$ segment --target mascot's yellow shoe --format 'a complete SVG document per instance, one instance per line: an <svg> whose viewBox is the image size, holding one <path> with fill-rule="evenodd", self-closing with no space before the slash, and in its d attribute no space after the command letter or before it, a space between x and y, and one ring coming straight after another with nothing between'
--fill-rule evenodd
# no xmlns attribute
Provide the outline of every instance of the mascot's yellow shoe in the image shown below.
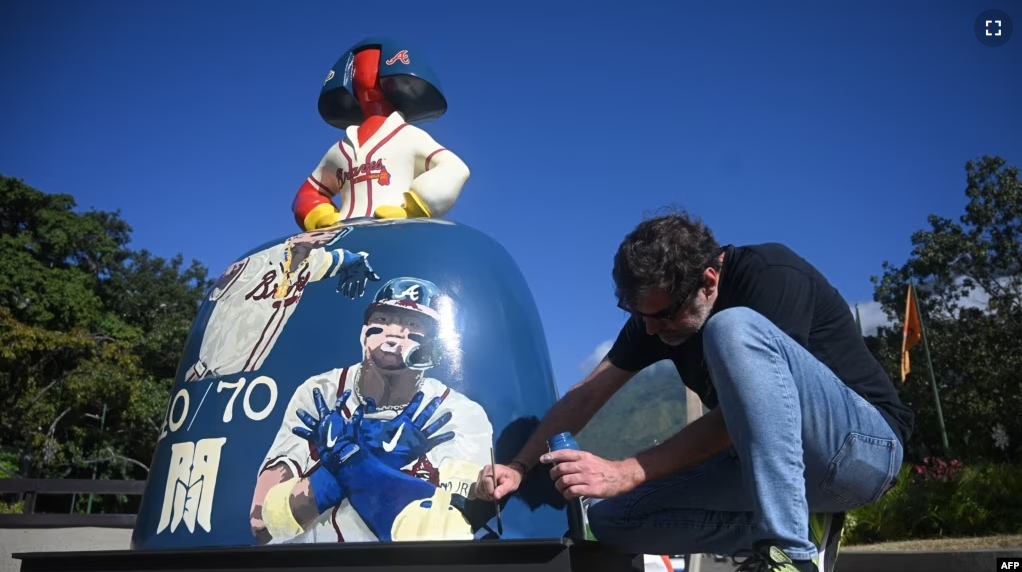
<svg viewBox="0 0 1022 572"><path fill-rule="evenodd" d="M385 205L378 207L374 210L374 214L377 218L386 219L413 218L428 218L431 216L428 208L425 203L418 194L413 191L408 191L403 194L405 200L403 206Z"/></svg>
<svg viewBox="0 0 1022 572"><path fill-rule="evenodd" d="M403 207L392 205L385 205L376 208L374 211L374 216L381 219L401 219L408 218L408 214Z"/></svg>
<svg viewBox="0 0 1022 572"><path fill-rule="evenodd" d="M321 204L314 208L304 219L304 230L307 232L324 228L332 227L338 224L341 219L341 215L333 205Z"/></svg>

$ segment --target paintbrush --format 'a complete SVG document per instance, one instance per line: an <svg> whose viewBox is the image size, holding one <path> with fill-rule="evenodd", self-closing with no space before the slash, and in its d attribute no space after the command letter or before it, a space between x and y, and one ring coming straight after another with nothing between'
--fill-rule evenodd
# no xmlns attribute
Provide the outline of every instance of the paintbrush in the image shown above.
<svg viewBox="0 0 1022 572"><path fill-rule="evenodd" d="M501 517L499 500L494 498L494 504L496 513L498 532L501 536L503 533L502 521ZM495 459L493 446L490 450L491 462L491 479L493 482L494 489L496 489L497 485L495 477Z"/></svg>

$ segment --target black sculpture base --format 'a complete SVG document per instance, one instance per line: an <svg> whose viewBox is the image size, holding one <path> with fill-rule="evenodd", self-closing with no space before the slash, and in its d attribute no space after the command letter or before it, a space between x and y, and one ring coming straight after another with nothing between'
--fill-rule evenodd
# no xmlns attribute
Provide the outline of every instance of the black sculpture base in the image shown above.
<svg viewBox="0 0 1022 572"><path fill-rule="evenodd" d="M560 539L500 540L285 545L152 551L94 551L14 554L13 558L21 560L21 572L207 572L234 570L277 572L335 570L347 572L629 572L642 569L642 556L613 553L594 542L579 543Z"/></svg>

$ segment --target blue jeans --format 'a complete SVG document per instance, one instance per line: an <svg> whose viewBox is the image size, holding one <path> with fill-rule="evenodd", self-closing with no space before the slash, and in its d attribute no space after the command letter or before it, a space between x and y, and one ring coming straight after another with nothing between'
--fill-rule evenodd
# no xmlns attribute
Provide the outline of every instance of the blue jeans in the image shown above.
<svg viewBox="0 0 1022 572"><path fill-rule="evenodd" d="M713 315L704 327L704 355L733 446L698 466L646 483L623 495L594 502L588 511L593 534L603 543L625 552L653 554L734 553L767 538L794 559L813 559L818 553L809 536L809 512L836 513L874 502L891 487L902 463L902 444L878 410L842 383L827 367L761 315L747 308L730 308Z"/></svg>

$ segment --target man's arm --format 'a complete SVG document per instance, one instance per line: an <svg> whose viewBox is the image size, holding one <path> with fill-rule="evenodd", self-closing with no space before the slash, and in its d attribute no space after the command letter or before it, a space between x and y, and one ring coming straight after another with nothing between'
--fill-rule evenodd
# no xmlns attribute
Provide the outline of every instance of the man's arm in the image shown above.
<svg viewBox="0 0 1022 572"><path fill-rule="evenodd" d="M544 454L542 462L555 464L550 473L557 489L567 498L583 496L594 498L611 498L630 491L642 484L674 472L688 468L706 460L729 446L730 439L718 408L690 424L662 444L622 461L609 461L586 451L562 450Z"/></svg>
<svg viewBox="0 0 1022 572"><path fill-rule="evenodd" d="M568 431L578 434L605 403L626 383L636 374L616 367L605 357L585 379L573 387L559 400L553 405L529 439L513 460L525 466L528 472L538 461L540 456L547 451L547 442L548 438L561 432Z"/></svg>
<svg viewBox="0 0 1022 572"><path fill-rule="evenodd" d="M703 462L724 450L731 445L731 440L720 409L718 406L695 421L687 425L669 439L622 462L627 471L633 478L636 485L687 469Z"/></svg>
<svg viewBox="0 0 1022 572"><path fill-rule="evenodd" d="M551 407L538 427L511 462L491 468L488 464L479 474L477 481L477 497L483 500L499 499L514 492L528 473L546 451L548 437L564 431L580 432L592 418L620 388L637 373L658 360L659 356L654 345L648 343L651 336L647 333L641 319L634 317L625 322L609 352L587 377L571 389ZM576 451L561 451L557 453L579 453Z"/></svg>

